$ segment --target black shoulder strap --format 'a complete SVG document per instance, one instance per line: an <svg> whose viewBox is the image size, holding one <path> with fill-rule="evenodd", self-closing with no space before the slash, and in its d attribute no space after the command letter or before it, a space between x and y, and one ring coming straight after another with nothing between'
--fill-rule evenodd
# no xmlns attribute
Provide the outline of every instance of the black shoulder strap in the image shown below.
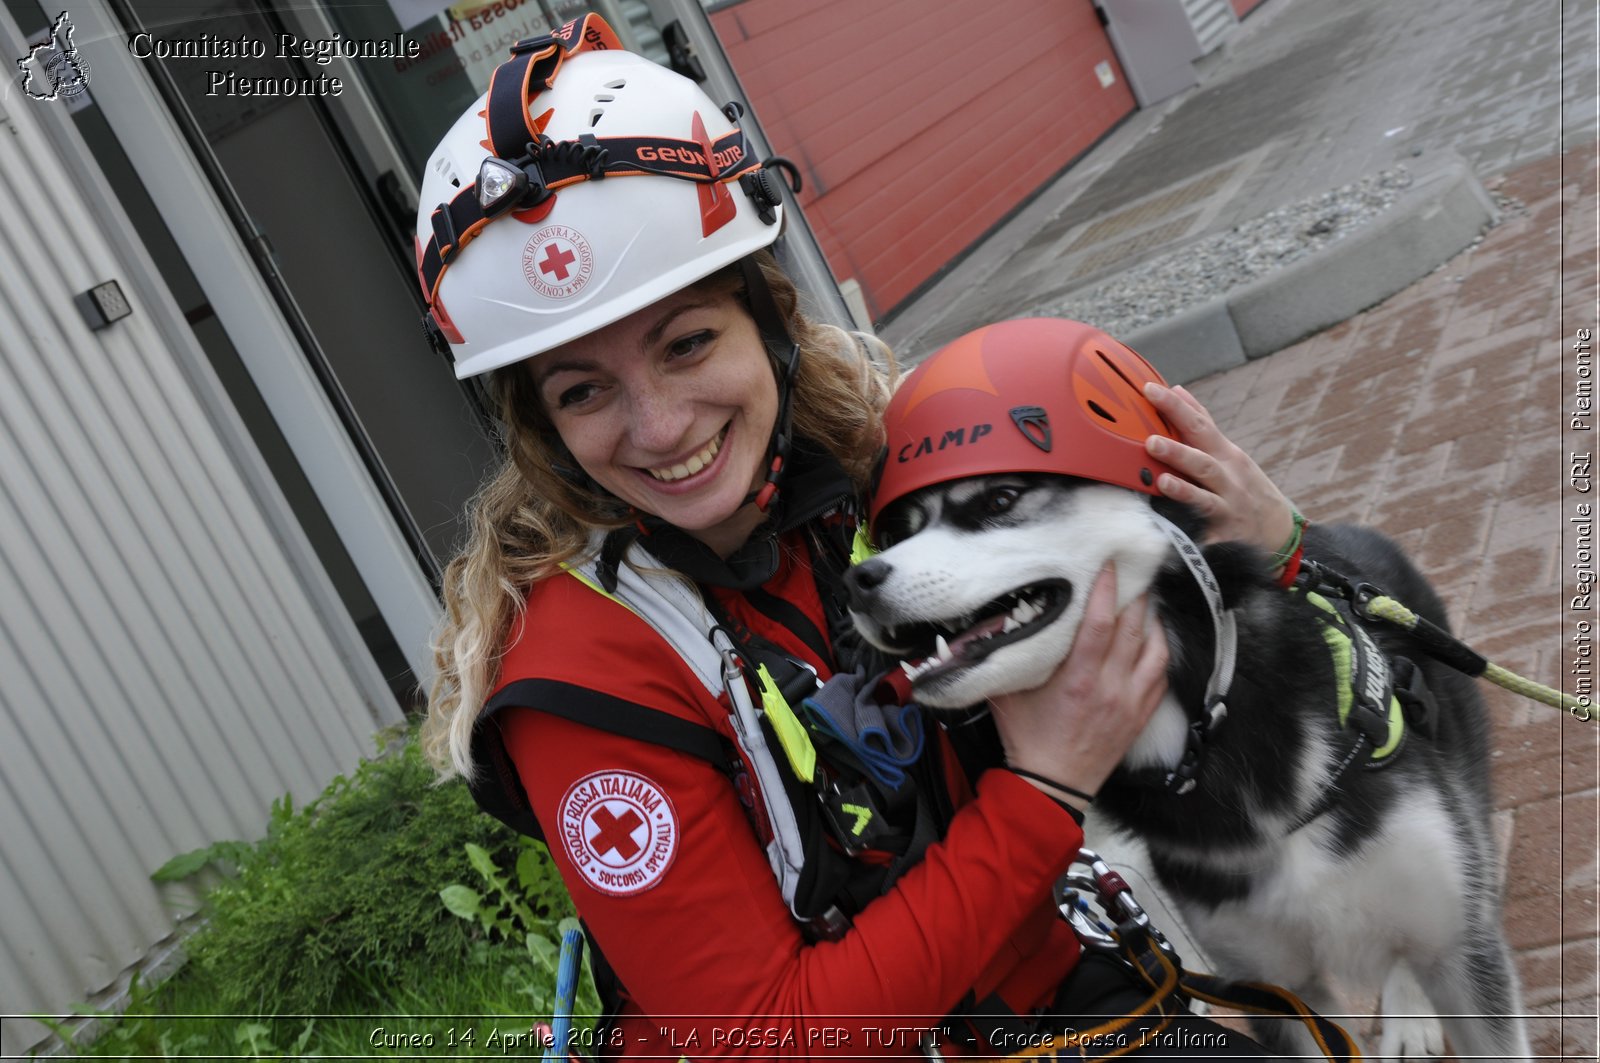
<svg viewBox="0 0 1600 1063"><path fill-rule="evenodd" d="M497 692L484 707L484 718L505 707L525 707L611 733L670 748L707 761L720 768L727 768L731 752L727 740L711 727L683 719L670 713L562 681L535 678L514 681Z"/></svg>
<svg viewBox="0 0 1600 1063"><path fill-rule="evenodd" d="M738 755L730 743L713 729L647 706L565 682L538 678L513 681L495 694L485 706L473 728L473 758L481 767L467 782L478 806L518 832L544 841L544 831L534 815L516 769L506 752L494 714L506 708L519 707L542 712L611 733L670 748L704 760L731 777Z"/></svg>

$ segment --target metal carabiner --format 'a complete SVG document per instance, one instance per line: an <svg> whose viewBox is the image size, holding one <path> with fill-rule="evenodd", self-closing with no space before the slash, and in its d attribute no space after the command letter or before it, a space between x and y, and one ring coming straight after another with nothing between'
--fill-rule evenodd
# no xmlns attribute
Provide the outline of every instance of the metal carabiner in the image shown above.
<svg viewBox="0 0 1600 1063"><path fill-rule="evenodd" d="M1177 964L1179 956L1166 937L1156 928L1124 879L1093 850L1081 847L1073 865L1055 886L1058 910L1084 946L1097 951L1120 952L1124 945L1123 937L1131 932L1147 936L1165 954ZM1092 897L1115 926L1109 929L1088 910L1088 897Z"/></svg>

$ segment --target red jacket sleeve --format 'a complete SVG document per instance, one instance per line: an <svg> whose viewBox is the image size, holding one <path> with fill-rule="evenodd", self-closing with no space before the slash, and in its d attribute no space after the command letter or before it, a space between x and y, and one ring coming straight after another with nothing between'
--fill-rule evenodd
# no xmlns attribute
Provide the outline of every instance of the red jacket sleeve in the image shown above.
<svg viewBox="0 0 1600 1063"><path fill-rule="evenodd" d="M1065 870L1083 840L1078 826L1064 810L1009 772L991 771L980 780L975 799L958 810L945 837L886 894L867 905L841 940L809 945L798 931L733 785L715 767L691 756L526 709L511 709L501 718L507 748L577 908L644 1019L624 1023L625 1053L707 1058L756 1050L759 1054L822 1055L905 1054L909 1045L889 1043L886 1027L928 1025L975 990L979 1000L998 990L1016 1010L1044 1002L1076 960L1076 943L1048 906L1051 884ZM683 704L662 707L684 716Z"/></svg>

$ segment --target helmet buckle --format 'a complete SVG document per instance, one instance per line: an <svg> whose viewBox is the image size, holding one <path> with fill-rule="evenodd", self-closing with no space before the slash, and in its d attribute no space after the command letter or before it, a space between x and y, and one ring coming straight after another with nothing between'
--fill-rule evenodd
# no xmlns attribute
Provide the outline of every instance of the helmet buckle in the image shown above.
<svg viewBox="0 0 1600 1063"><path fill-rule="evenodd" d="M433 350L445 358L447 364L453 364L454 356L451 347L442 330L435 319L430 309L422 314L421 325L426 341Z"/></svg>
<svg viewBox="0 0 1600 1063"><path fill-rule="evenodd" d="M548 33L540 36L525 38L516 42L511 46L510 54L514 56L542 51L556 45L558 41L554 34Z"/></svg>
<svg viewBox="0 0 1600 1063"><path fill-rule="evenodd" d="M775 223L777 215L774 208L781 203L781 195L776 188L769 173L764 169L759 169L743 175L739 178L740 185L752 201L762 222L769 225Z"/></svg>

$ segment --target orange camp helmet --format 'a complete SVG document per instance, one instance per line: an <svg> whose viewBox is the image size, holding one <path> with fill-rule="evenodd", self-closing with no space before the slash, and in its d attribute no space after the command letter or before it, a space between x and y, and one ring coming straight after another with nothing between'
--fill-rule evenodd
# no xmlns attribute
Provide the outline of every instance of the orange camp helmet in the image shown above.
<svg viewBox="0 0 1600 1063"><path fill-rule="evenodd" d="M989 325L962 336L933 354L902 381L885 411L887 453L868 513L873 523L888 505L923 487L976 475L1042 472L1090 479L1154 495L1157 476L1171 469L1147 456L1143 443L1151 434L1174 435L1170 426L1141 393L1146 381L1164 382L1157 371L1129 347L1087 324L1062 319L1024 318Z"/></svg>

